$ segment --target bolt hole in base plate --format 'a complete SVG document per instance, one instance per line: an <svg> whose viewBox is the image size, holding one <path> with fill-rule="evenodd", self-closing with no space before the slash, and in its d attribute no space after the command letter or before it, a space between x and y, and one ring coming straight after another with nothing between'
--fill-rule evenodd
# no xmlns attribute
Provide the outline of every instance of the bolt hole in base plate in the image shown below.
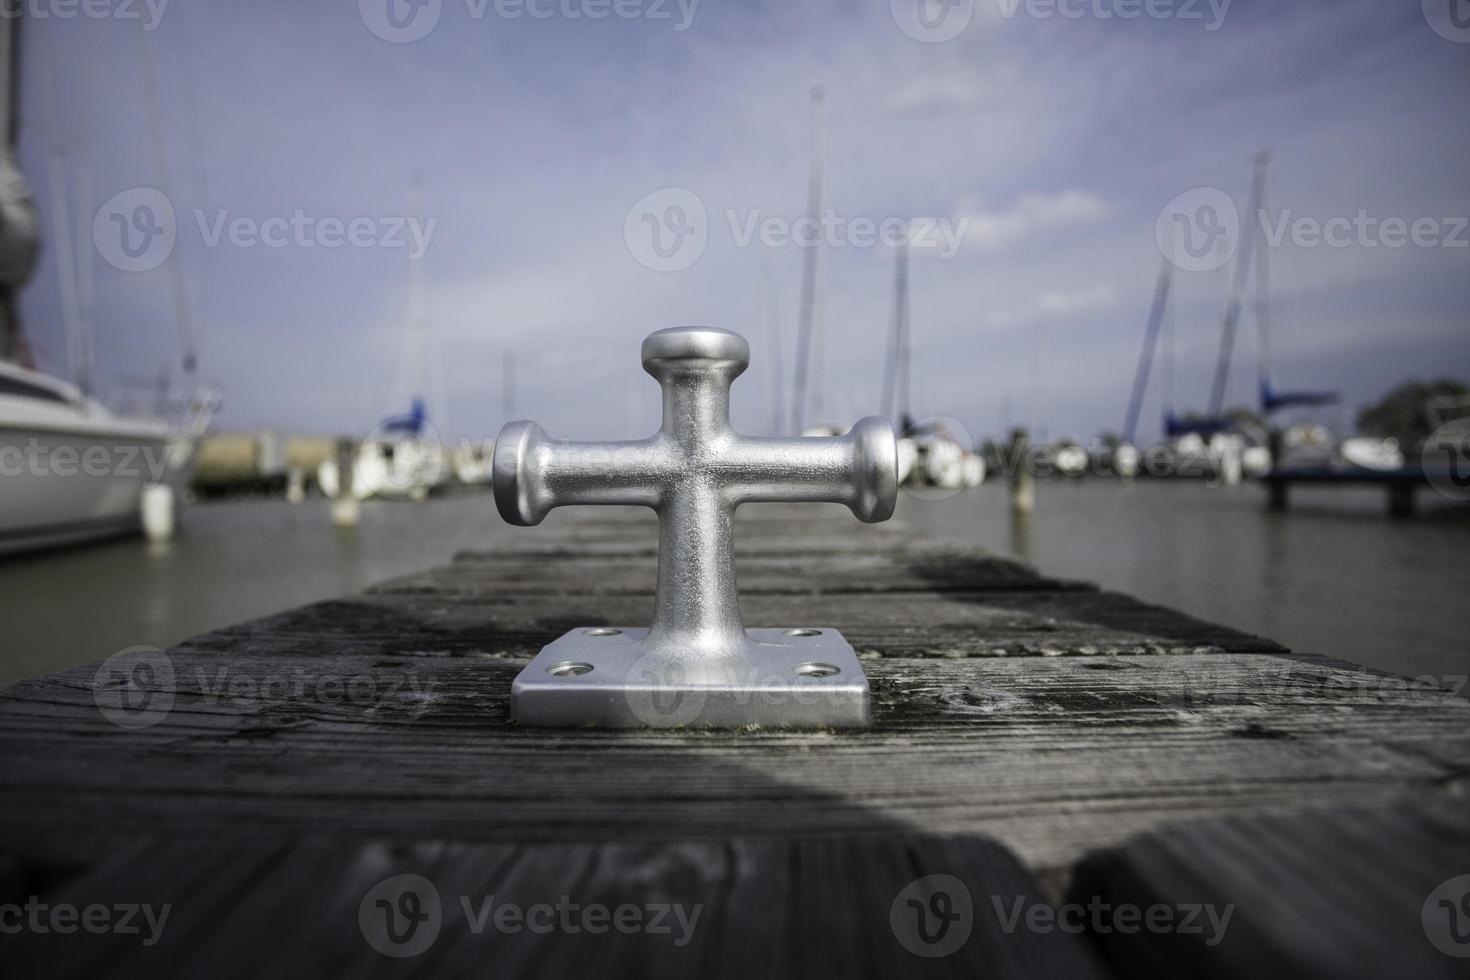
<svg viewBox="0 0 1470 980"><path fill-rule="evenodd" d="M734 654L714 660L690 656L689 651L647 648L647 629L586 628L571 631L543 649L512 683L511 716L518 724L553 727L662 728L864 728L870 724L870 687L856 654L839 632L829 629L747 629L750 642Z"/></svg>

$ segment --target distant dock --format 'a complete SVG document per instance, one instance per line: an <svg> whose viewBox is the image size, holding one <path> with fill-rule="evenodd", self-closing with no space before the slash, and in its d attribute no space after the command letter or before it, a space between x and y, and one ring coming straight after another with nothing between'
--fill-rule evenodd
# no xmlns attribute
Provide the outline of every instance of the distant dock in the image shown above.
<svg viewBox="0 0 1470 980"><path fill-rule="evenodd" d="M1316 488L1359 486L1374 486L1384 488L1387 496L1387 512L1393 517L1409 517L1416 513L1418 491L1431 489L1437 480L1449 481L1452 477L1448 470L1436 471L1417 466L1381 471L1358 468L1320 466L1316 467L1299 467L1274 470L1258 478L1268 489L1268 506L1275 511L1286 511L1289 506L1291 488L1297 485Z"/></svg>

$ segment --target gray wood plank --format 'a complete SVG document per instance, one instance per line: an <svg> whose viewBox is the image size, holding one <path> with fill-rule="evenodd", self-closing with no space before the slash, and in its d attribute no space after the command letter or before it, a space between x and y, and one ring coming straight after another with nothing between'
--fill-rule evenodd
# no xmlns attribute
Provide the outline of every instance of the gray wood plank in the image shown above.
<svg viewBox="0 0 1470 980"><path fill-rule="evenodd" d="M1302 814L1208 821L1170 827L1088 857L1078 867L1069 900L1080 905L1213 907L1226 928L1196 933L1176 930L1096 933L1097 943L1120 975L1139 978L1190 976L1213 978L1283 976L1328 980L1463 977L1470 971L1470 816L1461 800L1450 806L1307 811Z"/></svg>
<svg viewBox="0 0 1470 980"><path fill-rule="evenodd" d="M1060 874L1085 851L1178 819L1449 793L1470 758L1470 701L1387 686L1333 661L1227 654L1204 657L876 659L869 662L876 700L874 728L861 733L552 731L514 727L507 719L508 688L524 659L426 648L413 630L368 640L313 631L300 624L273 642L294 652L261 653L259 638L223 658L218 650L175 649L173 708L159 725L136 732L117 729L98 712L88 667L19 685L0 698L0 838L57 860L94 857L140 835L288 837L322 831L357 839L387 837L483 841L663 839L673 827L690 839L746 834L862 836L901 826L938 834L986 834L1011 847L1038 873Z"/></svg>
<svg viewBox="0 0 1470 980"><path fill-rule="evenodd" d="M746 978L873 977L1103 978L1090 944L1077 936L1010 931L990 912L992 894L1010 901L1041 902L1040 887L1003 848L981 838L947 839L896 833L870 838L745 838L691 843L471 845L442 843L181 844L162 840L144 843L48 896L49 903L149 903L164 924L141 935L23 934L5 952L11 975L48 977L483 976L536 978L553 976ZM931 875L949 876L942 886L955 919L942 934L931 917L927 944L906 901L892 908L916 881ZM427 918L411 931L402 917L393 920L401 943L388 936L386 914L401 909L402 875L410 875ZM615 927L614 912L625 905L625 931ZM498 911L508 905L530 914L529 920Z"/></svg>

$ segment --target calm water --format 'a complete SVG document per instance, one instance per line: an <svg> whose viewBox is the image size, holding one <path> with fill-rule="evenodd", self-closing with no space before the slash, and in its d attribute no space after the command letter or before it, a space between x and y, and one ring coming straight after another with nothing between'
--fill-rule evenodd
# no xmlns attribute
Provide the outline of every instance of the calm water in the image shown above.
<svg viewBox="0 0 1470 980"><path fill-rule="evenodd" d="M936 503L904 497L898 517L926 532L1023 556L1053 576L1080 578L1272 638L1303 651L1325 653L1411 675L1470 675L1470 650L1463 625L1470 543L1470 509L1438 505L1425 493L1423 514L1410 522L1387 520L1381 493L1350 491L1298 492L1290 515L1268 515L1257 488L1214 489L1183 483L1096 484L1041 484L1036 514L1022 526L1013 523L1000 485ZM294 507L278 501L197 506L187 514L179 540L161 548L133 540L0 562L0 616L6 624L0 683L99 659L132 645L166 646L207 630L362 588L382 579L447 561L454 551L536 532L506 528L487 496L466 496L421 505L369 503L356 532L335 529L321 500Z"/></svg>

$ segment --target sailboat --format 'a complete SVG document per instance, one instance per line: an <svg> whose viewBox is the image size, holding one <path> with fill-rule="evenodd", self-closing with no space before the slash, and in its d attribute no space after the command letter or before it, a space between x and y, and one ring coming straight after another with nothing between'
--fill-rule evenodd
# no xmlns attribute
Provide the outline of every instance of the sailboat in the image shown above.
<svg viewBox="0 0 1470 980"><path fill-rule="evenodd" d="M1396 440L1365 436L1348 436L1336 441L1324 425L1309 421L1302 421L1287 427L1283 433L1282 445L1291 462L1298 464L1335 465L1382 471L1403 469L1406 459ZM1260 401L1262 413L1268 418L1290 408L1315 408L1339 404L1340 396L1336 391L1278 390L1272 380L1271 361L1271 317L1268 249L1262 241L1256 251L1256 317L1259 335L1258 348ZM1256 183L1260 209L1264 212L1269 209L1269 154L1263 151L1256 159Z"/></svg>
<svg viewBox="0 0 1470 980"><path fill-rule="evenodd" d="M451 469L436 429L430 422L422 395L413 395L409 412L382 420L360 444L353 463L351 491L358 498L422 501L446 483ZM409 256L408 310L413 384L420 393L427 388L427 349L422 309L421 257ZM327 459L318 468L318 483L325 495L334 499L343 491L337 460ZM410 212L415 222L422 223L422 200L421 177L416 172L410 186Z"/></svg>
<svg viewBox="0 0 1470 980"><path fill-rule="evenodd" d="M886 417L898 419L902 430L897 441L900 485L916 489L964 490L978 488L985 479L985 461L940 418L914 423L910 408L912 364L908 278L909 251L906 237L896 246L892 332L883 377L882 412Z"/></svg>
<svg viewBox="0 0 1470 980"><path fill-rule="evenodd" d="M423 401L415 398L408 413L383 420L360 444L354 457L351 490L356 499L423 500L445 483L448 470L443 448L428 421ZM337 460L329 459L320 464L317 475L322 492L329 498L336 498L343 490Z"/></svg>
<svg viewBox="0 0 1470 980"><path fill-rule="evenodd" d="M0 165L0 330L0 554L10 554L136 532L142 527L145 488L167 488L163 498L171 510L189 482L198 446L219 405L219 392L203 388L175 422L116 415L90 394L90 326L82 312L77 269L86 251L71 252L63 161L58 147L52 150L51 189L69 344L81 385L38 371L32 363L19 316L17 293L30 279L39 245L39 220L27 182L15 163L19 108L15 87L2 102L8 139ZM10 78L19 57L17 22L9 17L0 19L0 78Z"/></svg>

